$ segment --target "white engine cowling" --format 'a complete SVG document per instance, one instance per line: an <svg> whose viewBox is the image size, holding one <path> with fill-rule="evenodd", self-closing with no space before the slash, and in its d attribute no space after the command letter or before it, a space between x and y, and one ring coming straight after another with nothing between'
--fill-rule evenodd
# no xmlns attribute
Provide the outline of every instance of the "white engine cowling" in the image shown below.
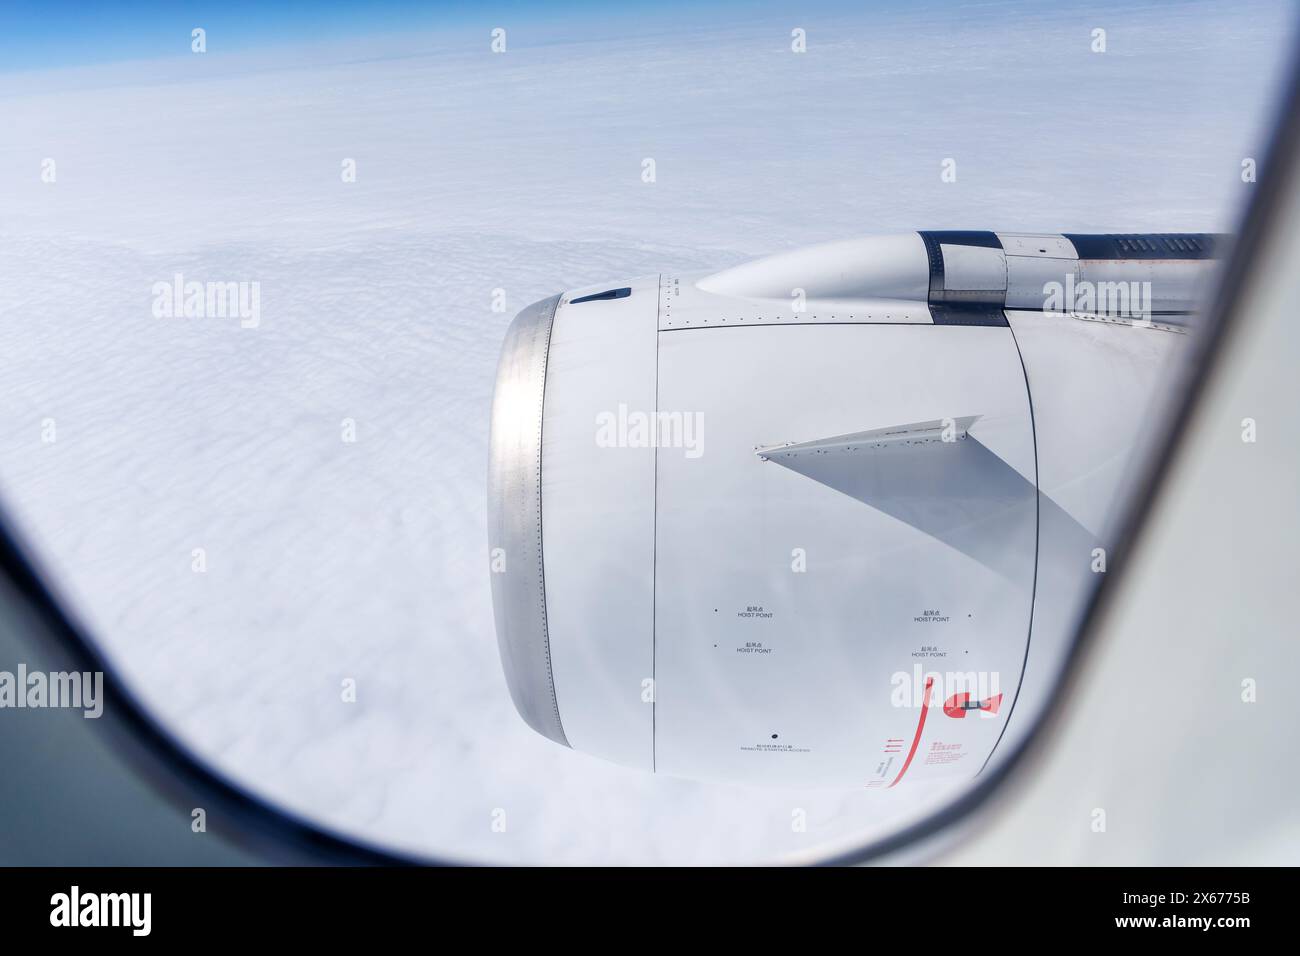
<svg viewBox="0 0 1300 956"><path fill-rule="evenodd" d="M1004 739L1012 710L1039 708L1103 548L1107 522L1159 370L1179 341L1214 254L1215 237L1198 235L1100 236L927 232L856 240L782 254L706 276L658 275L565 293L523 309L506 334L494 401L489 478L491 576L499 646L511 695L525 721L550 739L615 762L679 776L791 785L891 787L905 780L976 775Z"/></svg>

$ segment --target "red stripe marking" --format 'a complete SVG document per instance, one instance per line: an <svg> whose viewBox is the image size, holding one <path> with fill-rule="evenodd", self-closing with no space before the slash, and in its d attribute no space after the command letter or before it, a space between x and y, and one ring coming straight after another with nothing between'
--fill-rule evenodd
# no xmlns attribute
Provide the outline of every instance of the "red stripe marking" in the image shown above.
<svg viewBox="0 0 1300 956"><path fill-rule="evenodd" d="M910 749L901 769L893 781L889 785L890 789L899 782L907 771L912 761L919 744L924 726L929 705L930 693L934 677L929 677L926 682L923 700L916 731Z"/></svg>

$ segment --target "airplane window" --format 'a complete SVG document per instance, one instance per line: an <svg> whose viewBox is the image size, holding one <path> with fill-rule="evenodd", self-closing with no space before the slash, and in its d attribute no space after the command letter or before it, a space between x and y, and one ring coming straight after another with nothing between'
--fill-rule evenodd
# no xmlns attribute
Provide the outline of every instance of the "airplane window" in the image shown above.
<svg viewBox="0 0 1300 956"><path fill-rule="evenodd" d="M487 862L698 863L820 859L896 835L944 810L1028 739L1048 707L1087 601L1113 561L1112 543L1161 434L1239 218L1256 188L1288 60L1293 11L1283 0L1238 3L801 6L703 4L665 20L646 4L596 17L583 6L523 5L489 25L467 12L401 24L358 3L346 25L299 31L253 14L170 36L111 34L86 53L28 42L0 65L5 144L0 151L0 502L37 564L153 719L246 791L349 837L422 858Z"/></svg>

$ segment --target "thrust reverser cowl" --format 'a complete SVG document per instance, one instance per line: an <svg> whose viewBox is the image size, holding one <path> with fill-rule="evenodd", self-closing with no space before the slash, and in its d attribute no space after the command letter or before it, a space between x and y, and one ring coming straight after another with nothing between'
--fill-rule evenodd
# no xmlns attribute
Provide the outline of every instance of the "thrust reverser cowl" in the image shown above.
<svg viewBox="0 0 1300 956"><path fill-rule="evenodd" d="M1161 363L1175 347L1214 251L1212 236L1048 236L953 232L877 237L786 253L703 277L657 276L576 290L524 309L507 334L494 401L488 502L493 596L503 666L515 705L534 730L576 749L624 764L681 776L789 785L889 787L911 780L976 774L996 748L1018 698L1022 720L1039 701L1092 575L1090 566ZM1147 282L1131 306L1151 306L1145 314L1110 315L1078 308L1044 311L1052 281L1071 297L1092 283Z"/></svg>

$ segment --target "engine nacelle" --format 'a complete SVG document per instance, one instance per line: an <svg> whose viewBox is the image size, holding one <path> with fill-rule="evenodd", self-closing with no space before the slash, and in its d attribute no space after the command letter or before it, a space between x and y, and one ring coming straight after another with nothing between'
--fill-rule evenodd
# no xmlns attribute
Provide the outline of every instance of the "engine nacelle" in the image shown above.
<svg viewBox="0 0 1300 956"><path fill-rule="evenodd" d="M514 704L531 727L558 743L623 764L684 777L793 785L891 787L903 780L975 775L988 762L1019 702L1040 703L1105 548L1106 526L1161 365L1176 350L1214 253L1215 237L1200 235L1099 236L924 232L849 241L786 253L706 276L658 275L564 293L523 309L506 333L494 396L488 492L493 601L502 662Z"/></svg>

